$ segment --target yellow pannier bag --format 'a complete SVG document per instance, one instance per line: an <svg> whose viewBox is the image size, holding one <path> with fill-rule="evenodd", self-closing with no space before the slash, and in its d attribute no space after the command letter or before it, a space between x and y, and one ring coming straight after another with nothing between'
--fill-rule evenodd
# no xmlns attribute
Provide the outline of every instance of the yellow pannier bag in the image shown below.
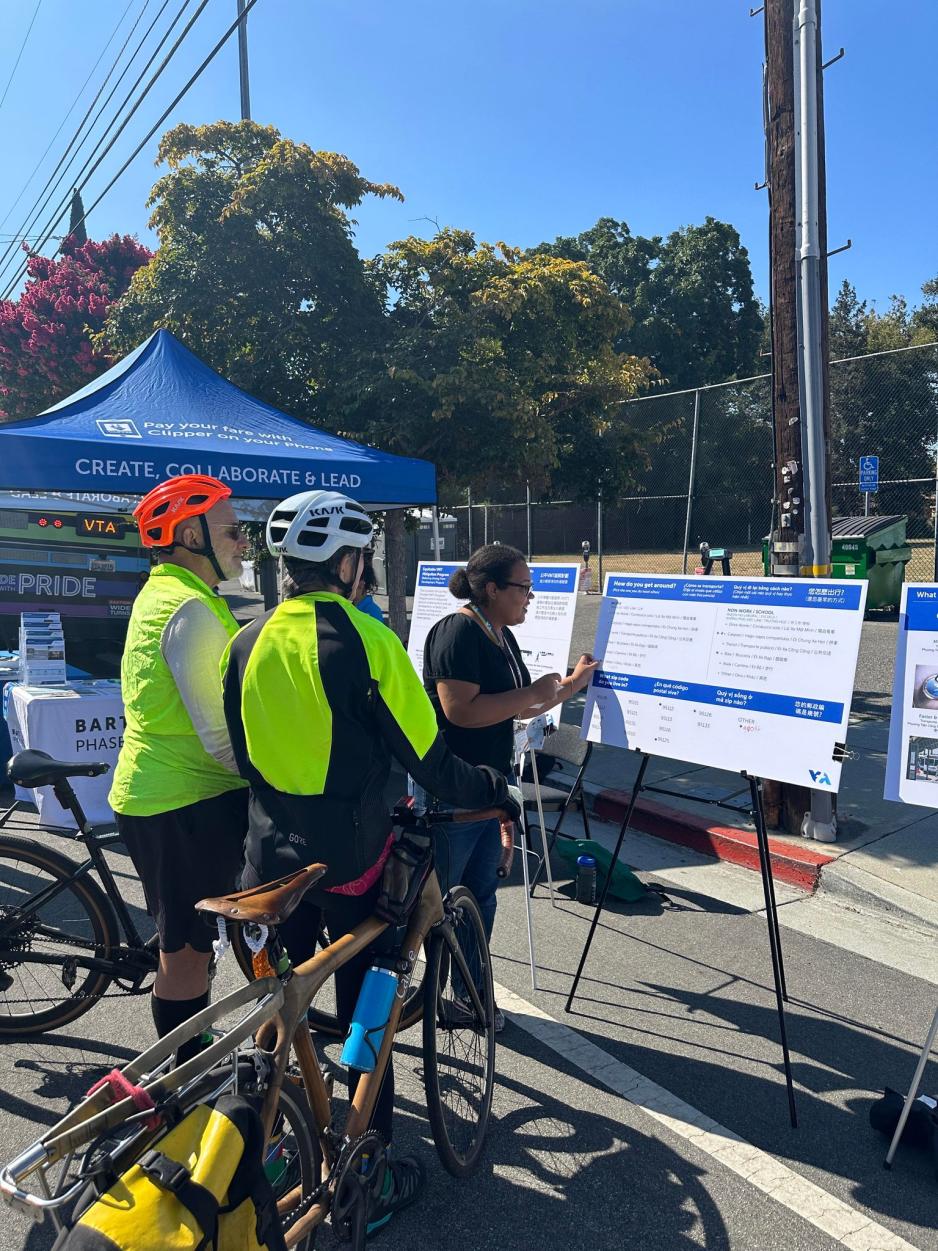
<svg viewBox="0 0 938 1251"><path fill-rule="evenodd" d="M55 1251L286 1251L273 1191L263 1169L264 1136L260 1119L253 1107L241 1096L222 1096L214 1106L198 1105L119 1177L106 1192L86 1194L71 1225L55 1242Z"/></svg>

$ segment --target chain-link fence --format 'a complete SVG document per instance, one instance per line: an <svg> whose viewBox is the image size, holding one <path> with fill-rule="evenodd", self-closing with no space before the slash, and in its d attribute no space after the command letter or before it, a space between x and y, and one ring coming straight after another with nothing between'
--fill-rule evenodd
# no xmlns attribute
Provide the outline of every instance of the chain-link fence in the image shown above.
<svg viewBox="0 0 938 1251"><path fill-rule="evenodd" d="M700 542L733 549L732 573L753 574L762 572L762 542L773 526L774 450L770 374L735 382L646 397L625 405L626 418L650 432L649 466L635 494L582 504L569 501L456 504L445 509L457 517L456 559L464 559L483 542L506 542L539 559L579 560L583 540L589 541L597 565L601 553L604 570L668 573L692 572L698 563ZM938 496L938 343L832 362L830 367L832 512L835 518L862 515L867 506L872 515L905 515L913 554L906 574L907 580L931 580L935 565L935 515ZM880 457L880 489L866 498L858 488L859 457L871 453Z"/></svg>

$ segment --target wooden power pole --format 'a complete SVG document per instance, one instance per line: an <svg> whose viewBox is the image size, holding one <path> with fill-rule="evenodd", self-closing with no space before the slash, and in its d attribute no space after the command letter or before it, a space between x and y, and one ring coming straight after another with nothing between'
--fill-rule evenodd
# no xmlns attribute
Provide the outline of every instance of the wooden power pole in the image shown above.
<svg viewBox="0 0 938 1251"><path fill-rule="evenodd" d="M770 572L775 576L800 576L805 528L805 504L810 488L805 476L804 424L799 386L799 354L806 351L798 301L800 255L797 242L801 207L797 199L797 166L794 23L801 0L766 0L764 10L766 56L766 173L770 211L770 299L772 334L772 395L775 438L775 475L774 528L770 543ZM816 0L817 28L816 66L817 194L821 308L820 312L819 351L822 373L821 394L825 445L829 447L828 315L826 196L823 108L823 78L820 32L820 0ZM804 815L812 809L812 792L806 788L770 783L765 788L768 823L800 834ZM829 461L825 456L822 490L830 516Z"/></svg>

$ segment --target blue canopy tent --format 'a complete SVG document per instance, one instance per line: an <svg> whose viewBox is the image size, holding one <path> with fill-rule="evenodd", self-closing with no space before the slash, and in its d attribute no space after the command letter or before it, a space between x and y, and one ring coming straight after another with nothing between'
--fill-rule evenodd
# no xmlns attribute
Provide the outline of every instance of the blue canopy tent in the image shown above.
<svg viewBox="0 0 938 1251"><path fill-rule="evenodd" d="M141 495L165 478L180 473L206 473L230 484L234 497L261 500L279 499L307 488L336 489L376 508L437 503L435 468L430 462L393 455L324 433L247 394L215 372L169 332L161 329L92 383L36 417L0 426L0 489Z"/></svg>

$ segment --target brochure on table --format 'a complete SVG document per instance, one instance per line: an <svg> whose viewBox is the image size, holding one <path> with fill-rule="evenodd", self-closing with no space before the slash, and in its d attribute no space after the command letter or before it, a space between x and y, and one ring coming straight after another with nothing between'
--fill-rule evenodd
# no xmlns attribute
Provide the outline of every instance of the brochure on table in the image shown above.
<svg viewBox="0 0 938 1251"><path fill-rule="evenodd" d="M549 672L567 673L577 597L577 564L530 564L533 593L525 622L511 628L520 648L532 681ZM433 625L465 602L455 599L448 590L448 581L453 572L465 565L457 562L419 562L408 645L408 653L419 675L423 676L423 652L426 638ZM549 715L559 722L559 709L553 709Z"/></svg>
<svg viewBox="0 0 938 1251"><path fill-rule="evenodd" d="M866 581L644 576L609 574L601 607L594 653L602 662L589 687L583 725L588 740L829 791L838 790L867 589Z"/></svg>
<svg viewBox="0 0 938 1251"><path fill-rule="evenodd" d="M938 808L938 585L929 583L903 585L900 607L884 799Z"/></svg>

